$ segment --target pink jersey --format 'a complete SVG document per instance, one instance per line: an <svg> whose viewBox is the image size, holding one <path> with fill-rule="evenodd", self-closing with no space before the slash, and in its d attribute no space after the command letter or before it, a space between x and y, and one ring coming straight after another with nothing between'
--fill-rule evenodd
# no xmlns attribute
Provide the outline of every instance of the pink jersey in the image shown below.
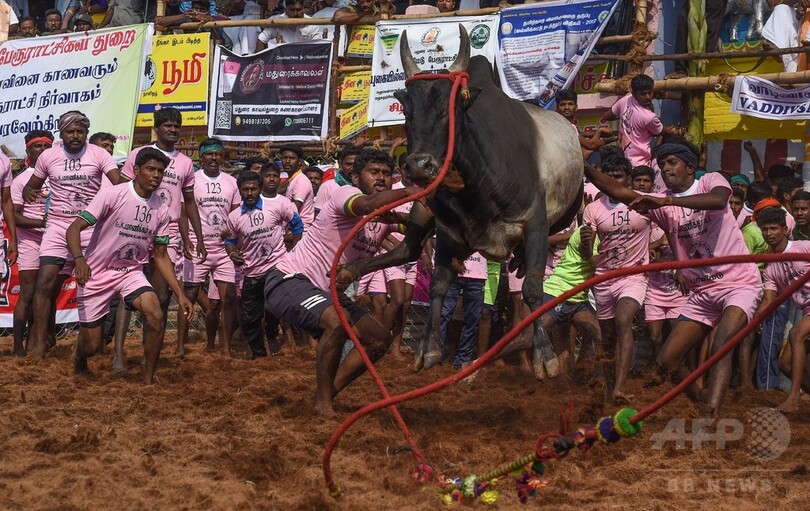
<svg viewBox="0 0 810 511"><path fill-rule="evenodd" d="M412 208L414 202L408 202L397 207L393 210L394 212L409 215ZM400 189L404 189L406 187L400 180L392 185L392 190ZM400 242L404 239L404 235L396 232L390 236Z"/></svg>
<svg viewBox="0 0 810 511"><path fill-rule="evenodd" d="M480 253L475 252L464 261L465 273L458 275L461 277L479 280L485 280L488 278L487 265L487 260Z"/></svg>
<svg viewBox="0 0 810 511"><path fill-rule="evenodd" d="M764 274L764 289L779 293L785 289L798 278L805 274L810 268L810 262L800 261L781 261L767 264ZM798 309L802 309L804 315L810 314L810 283L806 283L790 297ZM798 241L789 241L783 253L791 253L810 254L810 241L796 240Z"/></svg>
<svg viewBox="0 0 810 511"><path fill-rule="evenodd" d="M195 175L192 161L188 156L177 150L170 153L161 150L154 144L135 149L131 151L121 170L121 174L131 180L135 180L134 166L137 155L144 147L149 147L160 150L164 155L170 159L169 165L164 171L164 176L160 186L155 192L161 199L168 209L171 221L174 225L178 222L180 217L184 191L194 191ZM176 225L172 228L176 230Z"/></svg>
<svg viewBox="0 0 810 511"><path fill-rule="evenodd" d="M315 217L314 210L314 195L311 183L306 175L302 172L298 170L288 182L285 195L292 201L301 204L299 214L306 230L313 222Z"/></svg>
<svg viewBox="0 0 810 511"><path fill-rule="evenodd" d="M12 177L11 164L9 158L7 157L0 150L0 188L11 187L12 183ZM0 208L0 222L2 222L3 218L2 208Z"/></svg>
<svg viewBox="0 0 810 511"><path fill-rule="evenodd" d="M118 168L108 152L102 148L88 143L83 150L76 154L67 153L62 146L55 146L42 152L37 160L33 175L39 178L49 180L50 192L50 205L48 213L48 225L52 223L68 226L78 214L86 208L101 188L102 175Z"/></svg>
<svg viewBox="0 0 810 511"><path fill-rule="evenodd" d="M649 248L651 227L649 218L628 209L626 204L612 202L608 196L604 196L585 207L583 215L583 225L591 225L599 236L600 244L598 248L599 260L596 270L596 274L601 275L611 270L649 263Z"/></svg>
<svg viewBox="0 0 810 511"><path fill-rule="evenodd" d="M613 105L612 110L619 120L620 125L619 130L620 138L619 143L633 167L640 165L650 165L652 160L651 149L651 144L654 138L662 132L663 125L654 111L641 105L632 95L628 94Z"/></svg>
<svg viewBox="0 0 810 511"><path fill-rule="evenodd" d="M95 227L85 253L86 260L95 277L110 271L113 279L125 273L141 270L143 265L149 261L150 251L154 244L168 244L168 233L169 218L167 208L163 207L160 197L154 192L148 200L140 196L134 191L134 184L130 182L103 188L79 216Z"/></svg>
<svg viewBox="0 0 810 511"><path fill-rule="evenodd" d="M317 215L323 207L329 200L334 192L341 187L333 178L322 183L318 190L318 193L313 202L314 210Z"/></svg>
<svg viewBox="0 0 810 511"><path fill-rule="evenodd" d="M287 274L303 274L316 286L323 290L329 290L329 279L327 275L331 268L332 262L343 239L361 218L347 213L344 207L352 197L363 194L360 190L350 185L346 185L335 190L329 200L323 207L309 230L292 250L281 258L277 265L277 269ZM345 250L340 261L342 264L359 259L370 257L376 254L382 241L396 228L392 225L370 222L359 232Z"/></svg>
<svg viewBox="0 0 810 511"><path fill-rule="evenodd" d="M23 210L23 216L32 219L40 219L44 218L46 212L45 208L50 192L48 179L45 181L42 187L40 196L35 203L28 203L23 196L23 190L35 170L29 167L21 173L13 180L11 188L11 198L13 204L22 206ZM19 241L33 241L37 243L41 243L44 228L25 228L17 227L17 233Z"/></svg>
<svg viewBox="0 0 810 511"><path fill-rule="evenodd" d="M648 273L648 286L646 296L644 301L645 305L650 305L664 307L681 307L686 304L687 297L680 292L675 276L675 270L669 270L667 271L657 271ZM651 241L657 241L666 235L658 225L652 225ZM664 257L672 257L672 252L668 245L664 244L660 249L660 251Z"/></svg>
<svg viewBox="0 0 810 511"><path fill-rule="evenodd" d="M221 238L222 233L227 230L228 217L233 209L240 204L241 199L235 178L222 172L215 177L210 177L201 170L196 175L194 187L194 195L200 215L202 232L207 250L224 250L224 245ZM189 235L196 244L196 237L189 224Z"/></svg>
<svg viewBox="0 0 810 511"><path fill-rule="evenodd" d="M244 205L232 211L229 215L229 231L232 237L226 243L238 244L245 263L240 267L246 276L257 277L268 273L286 252L284 241L284 233L288 225L297 211L296 207L285 197L277 195L274 199L262 198L259 204L253 210L246 210Z"/></svg>
<svg viewBox="0 0 810 511"><path fill-rule="evenodd" d="M660 226L666 233L672 250L678 260L719 257L724 256L749 254L748 250L730 208L726 205L722 210L696 210L675 206L666 206L649 211L646 215ZM700 291L707 288L716 288L761 285L759 271L754 263L707 266L683 269L682 273L691 291ZM695 180L690 189L682 193L673 193L675 197L707 193L719 186L730 191L729 183L718 173L708 173L699 180Z"/></svg>

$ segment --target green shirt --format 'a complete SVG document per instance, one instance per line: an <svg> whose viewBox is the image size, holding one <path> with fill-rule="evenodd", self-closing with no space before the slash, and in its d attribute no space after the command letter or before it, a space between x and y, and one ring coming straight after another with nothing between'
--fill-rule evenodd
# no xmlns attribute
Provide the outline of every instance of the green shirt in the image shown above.
<svg viewBox="0 0 810 511"><path fill-rule="evenodd" d="M544 293L556 297L591 278L595 274L590 262L582 257L579 248L581 240L580 232L581 228L577 228L573 233L558 264L544 284ZM568 302L581 303L588 301L587 289L578 293L567 300ZM597 253L599 238L595 237L593 251Z"/></svg>
<svg viewBox="0 0 810 511"><path fill-rule="evenodd" d="M745 244L752 255L764 254L770 251L768 244L766 243L758 226L755 221L751 221L741 229ZM765 263L757 263L760 271L764 271Z"/></svg>

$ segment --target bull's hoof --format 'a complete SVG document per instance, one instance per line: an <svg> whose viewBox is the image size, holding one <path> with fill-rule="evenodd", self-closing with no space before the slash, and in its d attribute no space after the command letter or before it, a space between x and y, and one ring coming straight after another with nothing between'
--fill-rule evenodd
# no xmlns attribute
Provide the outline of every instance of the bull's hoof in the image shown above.
<svg viewBox="0 0 810 511"><path fill-rule="evenodd" d="M423 369L430 369L441 362L441 352L437 351L428 351L424 356L424 364Z"/></svg>
<svg viewBox="0 0 810 511"><path fill-rule="evenodd" d="M413 368L414 372L419 372L424 366L424 351L420 348L418 348L414 356Z"/></svg>
<svg viewBox="0 0 810 511"><path fill-rule="evenodd" d="M561 365L559 359L556 355L551 358L543 358L543 365L548 378L552 379L556 377L560 374L560 369Z"/></svg>

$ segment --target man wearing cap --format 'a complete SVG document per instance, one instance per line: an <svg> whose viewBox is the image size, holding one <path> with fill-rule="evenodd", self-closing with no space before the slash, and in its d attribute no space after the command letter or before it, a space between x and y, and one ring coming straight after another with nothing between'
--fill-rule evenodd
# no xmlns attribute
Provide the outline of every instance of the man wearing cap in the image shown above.
<svg viewBox="0 0 810 511"><path fill-rule="evenodd" d="M676 259L704 259L749 253L727 202L732 189L719 173L710 173L697 181L694 176L698 163L698 151L685 143L664 143L659 149L656 158L668 189L666 195L645 195L628 189L602 173L586 168L586 177L607 195L626 204L632 209L648 217L665 231ZM707 266L683 269L682 274L691 293L676 326L658 354L658 364L670 369L680 368L686 353L699 345L710 332L715 329L712 352L716 352L751 320L760 300L762 278L754 263ZM732 360L729 354L710 370L706 393L693 386L692 391L707 404L707 412L714 414L718 412L730 380Z"/></svg>
<svg viewBox="0 0 810 511"><path fill-rule="evenodd" d="M86 13L82 13L73 17L73 22L74 26L73 31L76 32L87 32L94 29L92 19L90 15Z"/></svg>
<svg viewBox="0 0 810 511"><path fill-rule="evenodd" d="M289 177L286 184L285 196L291 200L295 205L306 229L310 227L315 218L314 205L314 195L311 183L306 175L302 171L302 162L304 155L303 150L298 146L285 146L280 149L279 154L282 163L283 171L287 173Z"/></svg>
<svg viewBox="0 0 810 511"><path fill-rule="evenodd" d="M79 213L85 209L101 187L102 175L106 175L113 184L118 184L120 177L118 167L108 152L100 147L87 143L90 120L80 111L69 111L61 116L58 123L62 145L45 150L38 158L33 173L23 191L26 202L33 203L39 199L45 180L49 180L50 196L46 210L47 219L40 251L40 265L33 305L35 311L29 341L29 352L35 358L43 357L46 350L46 338L53 300L63 281L73 272L74 260L67 246L66 233L68 228ZM92 234L92 228L82 232L83 249Z"/></svg>

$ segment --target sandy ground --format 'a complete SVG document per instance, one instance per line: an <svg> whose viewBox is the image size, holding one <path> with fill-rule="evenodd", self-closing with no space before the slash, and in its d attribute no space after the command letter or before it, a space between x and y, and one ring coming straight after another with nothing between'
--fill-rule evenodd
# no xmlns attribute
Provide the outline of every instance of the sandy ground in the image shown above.
<svg viewBox="0 0 810 511"><path fill-rule="evenodd" d="M333 457L334 474L346 493L338 501L329 496L323 484L320 457L330 434L348 414L379 396L370 379L364 376L337 398L338 418L325 420L313 414L309 403L314 386L313 352L299 347L280 356L257 361L237 360L206 352L202 343L193 343L187 361L161 358L157 384L148 388L139 383L141 350L136 339L128 341L128 375L110 377L110 354L91 359L92 376L71 375L69 336L40 364L10 356L10 338L0 341L0 509L369 509L436 509L443 506L437 485L418 486L408 478L414 463L388 411L361 420L345 436ZM805 510L810 496L810 402L803 402L804 411L789 420L789 449L775 460L763 461L750 457L750 445L767 424L746 422L752 408L776 406L785 395L774 392L730 392L723 427L739 438L719 449L711 439L696 447L688 440L680 450L673 441L658 446L653 435L662 432L671 418L684 419L687 433L699 411L683 396L651 419L640 437L594 448L548 464L549 485L527 506L531 509L724 509L741 511L759 509ZM531 451L538 435L556 429L560 411L571 397L582 425L612 410L590 392L572 393L564 381L540 383L511 365L486 369L471 390L456 386L399 408L421 447L439 473L456 476L484 472ZM451 373L448 365L416 376L401 362L387 356L378 367L392 394L414 389ZM629 392L639 406L648 403L670 387L641 376L630 380ZM502 480L497 509L520 508L512 480ZM776 423L776 435L783 436L786 428Z"/></svg>

